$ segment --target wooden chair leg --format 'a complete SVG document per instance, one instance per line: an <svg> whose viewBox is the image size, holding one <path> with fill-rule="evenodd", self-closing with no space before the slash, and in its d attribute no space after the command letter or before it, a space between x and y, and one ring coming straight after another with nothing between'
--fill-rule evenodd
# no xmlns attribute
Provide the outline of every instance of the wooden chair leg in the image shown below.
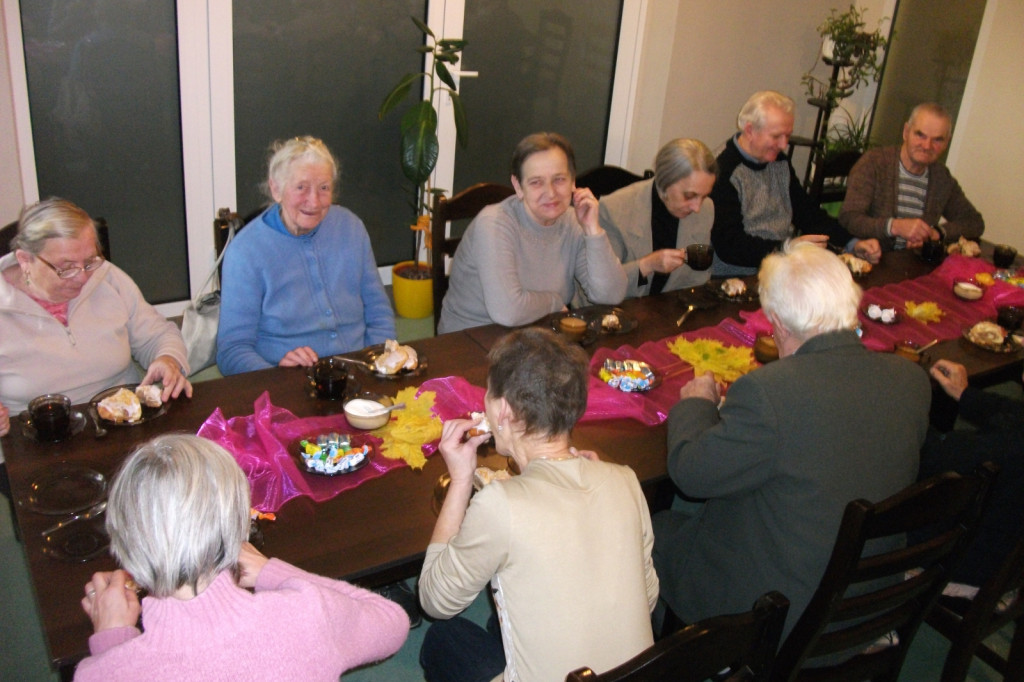
<svg viewBox="0 0 1024 682"><path fill-rule="evenodd" d="M1008 657L1006 669L1004 673L1004 680L1024 680L1024 618L1017 620L1014 625L1015 630Z"/></svg>

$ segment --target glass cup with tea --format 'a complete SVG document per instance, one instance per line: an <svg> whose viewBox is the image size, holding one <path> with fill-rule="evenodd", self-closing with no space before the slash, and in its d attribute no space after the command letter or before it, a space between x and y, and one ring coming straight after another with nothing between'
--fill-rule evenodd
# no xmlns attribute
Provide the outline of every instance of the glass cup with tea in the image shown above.
<svg viewBox="0 0 1024 682"><path fill-rule="evenodd" d="M340 400L344 398L348 382L348 368L345 363L335 357L327 357L319 359L312 367L307 369L307 376L318 398L326 400Z"/></svg>
<svg viewBox="0 0 1024 682"><path fill-rule="evenodd" d="M714 251L711 244L701 243L690 244L686 248L686 263L692 270L703 271L711 267L713 260Z"/></svg>
<svg viewBox="0 0 1024 682"><path fill-rule="evenodd" d="M935 264L940 263L946 256L945 246L941 240L930 240L923 243L920 250L921 257L925 262Z"/></svg>
<svg viewBox="0 0 1024 682"><path fill-rule="evenodd" d="M1011 333L1019 330L1024 322L1024 307L1011 305L1006 305L997 307L997 323L1007 331Z"/></svg>
<svg viewBox="0 0 1024 682"><path fill-rule="evenodd" d="M35 431L37 439L42 442L59 442L70 436L71 416L71 401L67 396L60 394L47 394L35 398L28 404L28 411L32 426Z"/></svg>
<svg viewBox="0 0 1024 682"><path fill-rule="evenodd" d="M993 256L993 264L998 268L1004 269L1012 266L1017 255L1017 249L1012 246L1005 244L999 244L994 247Z"/></svg>

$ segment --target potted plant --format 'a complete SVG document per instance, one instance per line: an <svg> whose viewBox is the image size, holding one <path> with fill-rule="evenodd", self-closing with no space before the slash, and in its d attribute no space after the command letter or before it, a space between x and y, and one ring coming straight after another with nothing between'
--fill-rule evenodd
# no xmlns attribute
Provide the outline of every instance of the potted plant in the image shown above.
<svg viewBox="0 0 1024 682"><path fill-rule="evenodd" d="M415 101L401 117L400 161L403 173L412 184L412 202L414 222L411 227L415 234L413 259L395 265L393 272L393 289L398 315L411 318L426 317L432 313L432 285L430 264L418 262L417 258L425 244L429 262L431 246L429 242L430 216L433 197L445 191L431 186L431 175L437 162L439 147L437 135L438 114L434 104L435 96L448 95L451 99L458 144L464 148L467 142L468 128L464 108L449 67L458 63L463 49L467 44L466 40L438 39L425 23L415 17L410 18L423 35L423 41L416 49L418 53L429 56L428 71L405 74L382 102L378 115L380 120L407 98L414 85L422 80L429 95L425 100L420 97L420 90L415 93Z"/></svg>
<svg viewBox="0 0 1024 682"><path fill-rule="evenodd" d="M865 9L859 9L852 3L847 11L841 12L832 8L829 17L816 29L822 38L821 60L827 65L832 67L831 77L826 80L817 77L810 71L804 74L802 81L806 88L808 96L822 100L828 111L835 109L839 101L848 97L859 87L868 83L868 79L877 81L881 64L881 53L888 45L888 41L881 31L880 25L884 19L879 19L879 26L872 32L866 32L864 17Z"/></svg>

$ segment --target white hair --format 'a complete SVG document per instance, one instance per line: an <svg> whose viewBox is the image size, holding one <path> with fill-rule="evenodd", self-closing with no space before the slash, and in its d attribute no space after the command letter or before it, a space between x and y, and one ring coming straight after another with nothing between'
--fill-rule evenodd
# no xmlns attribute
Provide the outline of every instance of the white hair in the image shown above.
<svg viewBox="0 0 1024 682"><path fill-rule="evenodd" d="M758 277L760 299L764 312L768 315L774 314L787 330L802 341L821 333L855 328L858 323L857 312L863 292L853 280L848 268L835 254L812 243L787 241L780 252L770 254L762 262Z"/></svg>
<svg viewBox="0 0 1024 682"><path fill-rule="evenodd" d="M754 129L760 129L764 127L766 116L766 108L771 107L776 108L791 116L795 115L795 103L790 97L775 91L765 90L757 92L750 96L739 112L737 118L737 127L741 132L749 122Z"/></svg>
<svg viewBox="0 0 1024 682"><path fill-rule="evenodd" d="M106 516L106 527L111 539L111 552L122 567L131 574L137 583L155 597L167 597L183 586L190 585L198 591L199 584L236 565L243 543L248 537L250 506L249 486L246 477L232 456L218 444L200 437L184 434L169 434L155 438L139 447L124 463L111 488Z"/></svg>

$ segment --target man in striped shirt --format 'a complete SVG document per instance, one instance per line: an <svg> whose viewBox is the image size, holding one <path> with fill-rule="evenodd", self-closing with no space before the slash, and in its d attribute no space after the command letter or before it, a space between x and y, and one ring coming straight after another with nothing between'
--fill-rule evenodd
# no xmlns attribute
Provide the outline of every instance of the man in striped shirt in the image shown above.
<svg viewBox="0 0 1024 682"><path fill-rule="evenodd" d="M903 144L899 147L878 148L866 152L852 169L848 179L847 192L838 220L852 234L862 238L877 237L884 249L917 248L930 239L955 240L962 236L977 240L984 231L984 219L968 199L945 165L938 160L948 146L951 129L951 118L944 108L935 103L923 103L914 108L903 130Z"/></svg>

